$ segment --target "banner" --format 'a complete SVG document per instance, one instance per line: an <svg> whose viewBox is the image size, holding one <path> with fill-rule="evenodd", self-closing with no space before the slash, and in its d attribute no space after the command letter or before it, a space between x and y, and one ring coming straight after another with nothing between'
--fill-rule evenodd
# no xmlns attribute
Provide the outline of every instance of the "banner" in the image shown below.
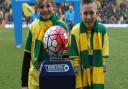
<svg viewBox="0 0 128 89"><path fill-rule="evenodd" d="M26 17L28 17L32 16L32 14L34 11L31 6L26 3L25 2L22 6L23 12Z"/></svg>
<svg viewBox="0 0 128 89"><path fill-rule="evenodd" d="M13 18L14 26L15 34L16 46L17 48L21 48L22 46L22 3L34 3L37 1L35 0L13 0L11 1L12 5Z"/></svg>

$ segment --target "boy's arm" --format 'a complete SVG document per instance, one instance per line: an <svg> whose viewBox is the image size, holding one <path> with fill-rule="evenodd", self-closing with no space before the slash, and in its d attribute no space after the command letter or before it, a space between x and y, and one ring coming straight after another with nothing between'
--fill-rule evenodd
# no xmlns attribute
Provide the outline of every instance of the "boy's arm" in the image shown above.
<svg viewBox="0 0 128 89"><path fill-rule="evenodd" d="M32 35L30 31L29 31L26 43L26 47L25 47L23 60L22 69L21 80L22 84L21 82L22 87L27 87L28 85L28 77L30 65L31 55L31 49Z"/></svg>
<svg viewBox="0 0 128 89"><path fill-rule="evenodd" d="M78 49L75 37L72 33L70 36L69 47L69 58L71 59L74 69L75 72L80 71L81 71L80 61Z"/></svg>

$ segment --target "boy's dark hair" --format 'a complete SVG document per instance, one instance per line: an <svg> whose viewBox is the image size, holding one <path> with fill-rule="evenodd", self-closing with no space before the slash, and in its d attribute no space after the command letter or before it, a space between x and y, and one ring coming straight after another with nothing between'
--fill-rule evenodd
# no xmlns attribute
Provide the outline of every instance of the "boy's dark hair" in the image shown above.
<svg viewBox="0 0 128 89"><path fill-rule="evenodd" d="M82 5L86 4L95 3L94 5L96 10L97 10L97 7L96 0L81 0L81 7L80 7L82 11Z"/></svg>
<svg viewBox="0 0 128 89"><path fill-rule="evenodd" d="M97 1L95 0L81 0L82 5L83 4L87 4L92 3Z"/></svg>

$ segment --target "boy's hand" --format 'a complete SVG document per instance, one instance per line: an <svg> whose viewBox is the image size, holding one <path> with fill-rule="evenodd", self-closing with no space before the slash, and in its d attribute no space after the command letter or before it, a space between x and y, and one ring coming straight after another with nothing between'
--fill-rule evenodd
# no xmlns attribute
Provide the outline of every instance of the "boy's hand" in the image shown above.
<svg viewBox="0 0 128 89"><path fill-rule="evenodd" d="M28 89L28 87L22 87L22 89Z"/></svg>

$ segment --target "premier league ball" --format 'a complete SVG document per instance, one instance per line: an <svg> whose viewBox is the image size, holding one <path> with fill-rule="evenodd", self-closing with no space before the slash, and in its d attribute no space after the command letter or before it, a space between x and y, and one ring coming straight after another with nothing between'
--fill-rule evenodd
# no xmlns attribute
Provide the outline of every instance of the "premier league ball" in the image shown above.
<svg viewBox="0 0 128 89"><path fill-rule="evenodd" d="M43 39L44 47L50 56L58 58L63 56L63 52L67 50L68 48L68 34L65 29L59 26L53 26L49 28L45 33L44 40Z"/></svg>

